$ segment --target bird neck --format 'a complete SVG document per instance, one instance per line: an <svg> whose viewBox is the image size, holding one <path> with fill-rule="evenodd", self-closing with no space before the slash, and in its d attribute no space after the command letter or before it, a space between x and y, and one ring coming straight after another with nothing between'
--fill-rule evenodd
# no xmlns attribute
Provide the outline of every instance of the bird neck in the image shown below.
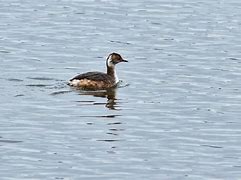
<svg viewBox="0 0 241 180"><path fill-rule="evenodd" d="M115 66L107 66L107 74L115 79L115 83L118 83L119 79L118 78L115 70Z"/></svg>
<svg viewBox="0 0 241 180"><path fill-rule="evenodd" d="M115 74L115 67L113 66L108 66L107 64L107 74L111 76L114 76Z"/></svg>

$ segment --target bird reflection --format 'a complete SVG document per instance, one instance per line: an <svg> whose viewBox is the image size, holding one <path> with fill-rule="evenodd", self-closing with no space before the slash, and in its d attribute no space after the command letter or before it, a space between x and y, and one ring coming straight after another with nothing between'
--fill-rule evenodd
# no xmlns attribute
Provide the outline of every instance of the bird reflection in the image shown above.
<svg viewBox="0 0 241 180"><path fill-rule="evenodd" d="M104 134L101 136L96 137L96 141L107 143L108 143L109 149L106 153L112 154L116 153L118 147L117 147L115 142L120 141L122 140L119 135L121 132L125 130L122 126L122 122L120 121L118 117L123 116L119 114L111 114L109 115L92 115L82 116L80 117L96 118L100 118L106 121L106 125L108 126L108 131ZM86 103L90 103L94 105L103 105L107 108L113 110L118 110L118 104L116 96L117 92L117 87L105 90L97 91L87 91L82 89L78 89L75 87L71 87L74 91L78 93L78 95L85 96L90 96L104 98L106 99L106 102L102 103L93 101L86 100L88 101L82 100L77 102ZM95 125L95 121L93 119L93 122L88 122L87 125L91 125L91 126Z"/></svg>
<svg viewBox="0 0 241 180"><path fill-rule="evenodd" d="M105 107L110 108L108 109L116 110L116 103L117 105L116 100L117 100L116 97L116 88L111 88L106 90L96 91L84 91L80 89L75 88L75 90L79 91L79 95L90 95L95 97L99 97L106 98L107 100L106 104L105 102ZM101 103L93 103L96 104L103 104Z"/></svg>

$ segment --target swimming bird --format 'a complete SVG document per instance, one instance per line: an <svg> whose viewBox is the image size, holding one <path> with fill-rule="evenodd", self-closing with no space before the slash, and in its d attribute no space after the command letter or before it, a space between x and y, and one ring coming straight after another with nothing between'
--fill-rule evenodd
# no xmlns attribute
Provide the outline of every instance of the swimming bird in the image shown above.
<svg viewBox="0 0 241 180"><path fill-rule="evenodd" d="M78 75L69 80L68 85L79 88L89 90L102 90L111 88L116 86L119 81L118 77L116 72L115 65L121 62L128 62L128 61L122 58L120 54L116 53L112 52L114 53L109 54L106 60L107 73L99 72L89 72L81 74Z"/></svg>

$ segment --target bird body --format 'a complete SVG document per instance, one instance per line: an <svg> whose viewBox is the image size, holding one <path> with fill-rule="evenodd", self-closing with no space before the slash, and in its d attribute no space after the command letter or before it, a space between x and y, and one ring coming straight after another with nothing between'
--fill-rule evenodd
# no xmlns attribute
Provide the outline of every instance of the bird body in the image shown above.
<svg viewBox="0 0 241 180"><path fill-rule="evenodd" d="M111 53L107 58L106 63L107 69L107 73L99 72L89 72L81 74L78 75L69 80L69 81L68 85L79 88L89 90L95 90L108 89L112 87L116 86L119 81L119 80L116 73L115 66L117 64L121 62L128 62L128 61L123 59L120 54L115 53Z"/></svg>

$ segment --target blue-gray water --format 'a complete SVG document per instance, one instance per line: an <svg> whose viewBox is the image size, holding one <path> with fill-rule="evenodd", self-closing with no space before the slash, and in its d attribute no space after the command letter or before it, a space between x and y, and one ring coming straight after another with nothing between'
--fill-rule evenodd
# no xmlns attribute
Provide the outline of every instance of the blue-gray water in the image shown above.
<svg viewBox="0 0 241 180"><path fill-rule="evenodd" d="M213 179L241 179L241 17L241 2L237 0L202 0L198 1L184 0L163 1L153 0L148 1L140 0L95 0L91 1L71 0L1 0L0 5L0 174L1 180L25 180L62 179L67 180L90 179L121 180L138 179L164 180L196 179L200 180ZM98 92L94 93L77 91L66 86L67 80L79 73L94 70L105 71L105 57L112 52L117 52L130 61L128 64L121 64L117 67L119 77L122 81L122 86L112 93Z"/></svg>

